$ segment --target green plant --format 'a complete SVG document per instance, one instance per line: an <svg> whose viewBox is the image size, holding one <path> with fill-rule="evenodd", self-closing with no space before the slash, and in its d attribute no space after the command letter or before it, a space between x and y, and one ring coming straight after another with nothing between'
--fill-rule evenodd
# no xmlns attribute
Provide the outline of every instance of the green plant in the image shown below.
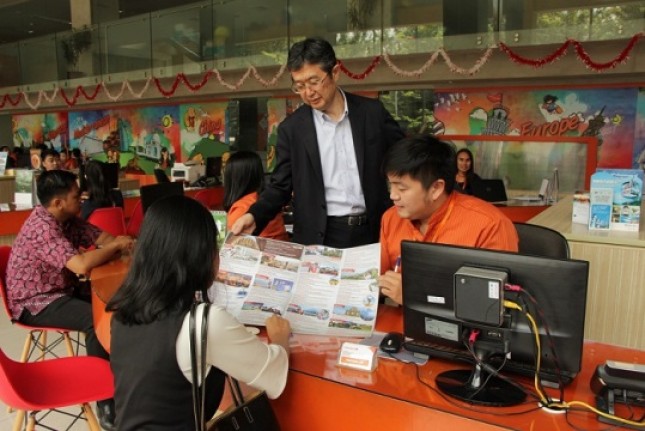
<svg viewBox="0 0 645 431"><path fill-rule="evenodd" d="M79 29L74 29L69 36L61 40L64 58L71 67L76 67L81 53L89 49L92 43L92 34L90 29L86 26Z"/></svg>

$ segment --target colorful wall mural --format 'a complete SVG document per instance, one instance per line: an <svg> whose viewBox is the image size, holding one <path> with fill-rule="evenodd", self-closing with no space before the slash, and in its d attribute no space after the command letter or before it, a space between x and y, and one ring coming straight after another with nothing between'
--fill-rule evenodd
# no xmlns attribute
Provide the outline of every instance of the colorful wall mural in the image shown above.
<svg viewBox="0 0 645 431"><path fill-rule="evenodd" d="M597 138L599 146L599 168L634 168L636 157L635 133L637 118L637 108L640 92L638 88L602 88L598 89L562 89L479 91L437 92L434 98L433 120L441 125L440 129L446 134L473 135L506 135L547 137L552 136L589 136Z"/></svg>
<svg viewBox="0 0 645 431"><path fill-rule="evenodd" d="M540 89L502 89L490 91L479 89L450 90L431 93L429 105L406 114L419 116L425 131L440 135L476 135L555 136L593 136L599 141L598 166L604 168L645 168L645 88L632 87L628 88ZM60 150L65 147L80 148L83 153L100 160L107 160L107 148L117 144L121 166L134 171L152 173L164 148L168 150L174 162L201 161L209 157L226 156L235 141L239 122L235 101L121 108L109 110L95 110L13 115L12 120L14 146L28 147L41 142ZM272 170L275 163L275 150L278 124L299 106L299 97L268 99L267 104L267 152L267 167ZM113 139L107 147L105 139Z"/></svg>

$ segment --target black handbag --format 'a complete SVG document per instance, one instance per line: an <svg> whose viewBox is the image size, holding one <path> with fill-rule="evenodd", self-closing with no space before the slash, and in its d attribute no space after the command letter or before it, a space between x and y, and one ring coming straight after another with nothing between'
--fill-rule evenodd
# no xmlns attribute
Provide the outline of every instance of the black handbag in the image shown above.
<svg viewBox="0 0 645 431"><path fill-rule="evenodd" d="M259 431L280 431L280 427L265 391L259 391L249 396L245 400L238 381L230 376L226 377L230 388L234 403L229 409L217 416L206 426L204 419L204 386L205 373L198 379L197 371L196 332L196 314L197 303L191 307L189 322L192 376L193 398L196 431ZM205 304L201 325L201 341L200 369L205 370L207 339L207 323L210 304Z"/></svg>

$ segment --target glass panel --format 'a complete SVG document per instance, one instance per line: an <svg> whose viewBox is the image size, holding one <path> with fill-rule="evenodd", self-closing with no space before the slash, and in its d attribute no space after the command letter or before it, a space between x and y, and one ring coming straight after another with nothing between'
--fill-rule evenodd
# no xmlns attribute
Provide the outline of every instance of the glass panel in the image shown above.
<svg viewBox="0 0 645 431"><path fill-rule="evenodd" d="M180 72L195 73L200 71L199 63L204 60L204 38L211 32L207 30L212 28L211 9L202 4L197 4L187 7L153 14L151 19L152 51L153 59L152 64L154 69L165 68L168 73L173 75ZM202 15L207 22L202 23Z"/></svg>
<svg viewBox="0 0 645 431"><path fill-rule="evenodd" d="M18 86L21 84L20 75L21 70L20 66L19 51L19 47L18 43L10 43L6 44L0 45L0 65L1 69L0 78L0 87Z"/></svg>
<svg viewBox="0 0 645 431"><path fill-rule="evenodd" d="M612 5L605 5L598 1L581 2L576 0L547 0L540 2L501 2L502 8L500 12L500 39L506 43L525 44L538 44L561 43L569 37L580 41L618 39L629 37L641 31L645 25L645 1L628 1Z"/></svg>
<svg viewBox="0 0 645 431"><path fill-rule="evenodd" d="M20 63L22 75L22 84L30 84L54 81L58 80L58 73L55 65L57 64L57 40L54 34L53 35L31 39L19 42L20 56Z"/></svg>
<svg viewBox="0 0 645 431"><path fill-rule="evenodd" d="M99 31L97 27L94 28L84 28L56 34L57 39L58 79L62 80L89 77L100 74L100 54Z"/></svg>
<svg viewBox="0 0 645 431"><path fill-rule="evenodd" d="M213 29L206 39L205 46L209 55L217 61L218 68L238 68L245 69L251 64L257 66L282 65L286 60L286 53L288 49L287 16L287 5L286 0L239 0L231 2L215 3L213 9Z"/></svg>
<svg viewBox="0 0 645 431"><path fill-rule="evenodd" d="M443 35L444 31L443 20L443 0L392 0L385 3L383 18L384 25L383 34L384 50L391 54L406 54L424 52L433 52L443 46Z"/></svg>
<svg viewBox="0 0 645 431"><path fill-rule="evenodd" d="M111 74L146 69L150 69L152 65L151 53L150 20L148 16L141 16L133 18L114 22L104 25L101 29L104 58L102 65L103 74Z"/></svg>
<svg viewBox="0 0 645 431"><path fill-rule="evenodd" d="M525 194L538 195L543 178L551 181L555 170L559 171L559 193L572 194L579 190L585 190L585 176L592 174L586 172L587 158L587 143L578 139L554 141L532 141L529 137L525 140L519 138L515 140L494 138L488 140L484 137L473 136L471 140L450 140L458 149L466 147L473 152L475 172L483 178L499 178L504 180L510 198ZM449 140L449 136L444 137Z"/></svg>

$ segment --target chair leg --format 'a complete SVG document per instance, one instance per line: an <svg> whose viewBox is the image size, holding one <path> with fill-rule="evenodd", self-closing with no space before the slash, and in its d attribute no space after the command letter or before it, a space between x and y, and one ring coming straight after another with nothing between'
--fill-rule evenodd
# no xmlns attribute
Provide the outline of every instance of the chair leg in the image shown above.
<svg viewBox="0 0 645 431"><path fill-rule="evenodd" d="M74 350L72 344L69 333L64 333L63 335L65 343L68 356L75 356Z"/></svg>
<svg viewBox="0 0 645 431"><path fill-rule="evenodd" d="M36 412L30 412L27 424L26 431L35 431L36 421Z"/></svg>
<svg viewBox="0 0 645 431"><path fill-rule="evenodd" d="M90 404L86 403L82 405L83 412L84 410L85 417L87 421L88 427L91 431L101 431L99 424Z"/></svg>
<svg viewBox="0 0 645 431"><path fill-rule="evenodd" d="M45 360L45 359L47 352L47 331L41 331L37 341L39 345L41 352L40 356L36 359L36 361Z"/></svg>
<svg viewBox="0 0 645 431"><path fill-rule="evenodd" d="M15 418L12 431L20 431L22 430L24 425L25 411L21 410L17 410L16 413L16 418Z"/></svg>
<svg viewBox="0 0 645 431"><path fill-rule="evenodd" d="M30 331L27 335L24 345L22 353L20 358L20 362L27 362L32 342L32 334Z"/></svg>

